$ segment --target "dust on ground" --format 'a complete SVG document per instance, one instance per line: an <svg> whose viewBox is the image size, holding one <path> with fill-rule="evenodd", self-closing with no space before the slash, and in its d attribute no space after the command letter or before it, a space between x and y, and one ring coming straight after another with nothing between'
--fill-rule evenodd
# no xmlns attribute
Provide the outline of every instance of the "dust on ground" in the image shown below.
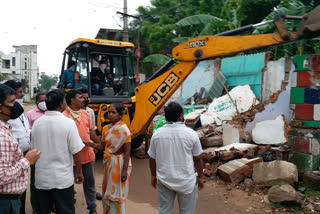
<svg viewBox="0 0 320 214"><path fill-rule="evenodd" d="M206 179L205 188L199 192L199 196L195 212L195 214L213 213L218 214L232 213L236 214L249 213L256 214L273 212L276 211L263 203L263 194L258 192L246 192L235 187L231 188L227 184L220 180L210 180ZM157 192L150 184L150 178L149 163L148 159L137 159L132 157L133 170L130 179L130 186L128 199L126 205L127 214L157 214ZM89 213L87 209L82 186L76 184L75 187L76 195L75 193L76 203L75 205L77 214L85 214ZM95 174L96 188L101 194L103 174L102 156L97 156L95 167ZM28 186L26 205L26 214L32 214L32 210L30 202L30 191ZM36 106L33 104L25 104L24 106L25 112L27 112ZM102 202L97 200L97 212L102 214ZM179 213L177 201L176 200L173 214L177 214Z"/></svg>
<svg viewBox="0 0 320 214"><path fill-rule="evenodd" d="M248 192L235 188L229 188L222 180L207 180L204 189L199 192L199 196L195 212L197 214L212 213L219 214L232 213L236 214L249 213L256 214L272 212L272 209L266 206L262 201L262 196L256 193ZM126 205L127 213L132 214L157 214L157 191L151 187L150 182L149 161L146 159L137 159L133 157L132 160L133 168L130 180L130 187L128 199ZM82 185L75 185L76 211L77 214L85 214L89 213L87 209L83 193ZM101 192L102 186L103 171L102 158L98 156L95 165L95 175L97 191ZM32 212L30 201L29 189L27 189L26 213L31 214ZM97 209L98 213L102 213L102 202L97 200ZM179 214L177 201L176 202L173 214Z"/></svg>

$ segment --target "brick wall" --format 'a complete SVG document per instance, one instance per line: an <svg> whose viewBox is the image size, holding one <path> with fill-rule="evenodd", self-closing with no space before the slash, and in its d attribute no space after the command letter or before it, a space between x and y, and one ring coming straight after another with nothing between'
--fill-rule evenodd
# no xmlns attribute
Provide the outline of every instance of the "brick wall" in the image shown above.
<svg viewBox="0 0 320 214"><path fill-rule="evenodd" d="M291 129L289 133L288 143L292 148L293 152L291 156L290 161L296 164L299 171L319 170L320 154L320 98L320 54L316 55L302 56L297 56L293 57L293 61L296 66L296 70L292 73L291 82L290 107L294 113L290 125L291 125Z"/></svg>

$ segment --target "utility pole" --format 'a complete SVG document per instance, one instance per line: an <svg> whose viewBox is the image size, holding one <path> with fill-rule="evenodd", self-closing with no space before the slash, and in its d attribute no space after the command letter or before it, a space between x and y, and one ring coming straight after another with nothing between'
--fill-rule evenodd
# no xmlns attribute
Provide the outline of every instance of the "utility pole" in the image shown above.
<svg viewBox="0 0 320 214"><path fill-rule="evenodd" d="M123 32L123 40L124 42L128 42L129 41L128 30L128 18L127 16L123 16L123 21L124 25ZM127 0L124 0L124 14L127 14Z"/></svg>

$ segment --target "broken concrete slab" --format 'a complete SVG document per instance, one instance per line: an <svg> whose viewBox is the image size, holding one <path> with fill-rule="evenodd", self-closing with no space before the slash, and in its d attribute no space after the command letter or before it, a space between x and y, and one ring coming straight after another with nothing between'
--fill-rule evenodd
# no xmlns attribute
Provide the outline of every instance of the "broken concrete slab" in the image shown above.
<svg viewBox="0 0 320 214"><path fill-rule="evenodd" d="M215 153L219 160L223 163L225 163L229 161L230 160L236 159L244 157L252 157L248 154L251 153L249 150L253 150L253 153L256 153L257 152L259 148L258 146L253 144L249 144L235 143L236 144L231 144L227 146L221 147L217 149L216 149Z"/></svg>
<svg viewBox="0 0 320 214"><path fill-rule="evenodd" d="M199 121L201 113L202 113L207 110L205 109L197 109L184 116L185 122L186 125L190 127L193 126Z"/></svg>
<svg viewBox="0 0 320 214"><path fill-rule="evenodd" d="M218 173L222 178L224 180L231 183L236 184L240 182L244 179L252 176L253 166L257 163L262 162L261 158L250 159L242 158L243 159L238 159L230 161L218 167Z"/></svg>
<svg viewBox="0 0 320 214"><path fill-rule="evenodd" d="M205 137L205 134L203 130L201 129L199 130L196 131L196 132L200 140L201 139Z"/></svg>
<svg viewBox="0 0 320 214"><path fill-rule="evenodd" d="M284 119L285 118L281 115L274 120L267 120L260 122L256 123L252 131L252 137L253 141L257 144L266 145L272 144L270 145L279 145L284 143L287 142L285 122Z"/></svg>
<svg viewBox="0 0 320 214"><path fill-rule="evenodd" d="M221 147L216 150L216 152L223 151L230 151L234 149L241 151L245 151L249 149L250 148L255 148L259 146L254 144L238 143L233 143L235 144L226 145L228 146Z"/></svg>
<svg viewBox="0 0 320 214"><path fill-rule="evenodd" d="M296 165L293 164L285 161L280 161L274 160L276 161L267 162L263 162L255 164L253 168L253 175L252 177L255 184L261 185L270 186L284 182L291 184L292 184L298 181L298 171Z"/></svg>
<svg viewBox="0 0 320 214"><path fill-rule="evenodd" d="M210 148L204 149L203 153L200 156L204 163L212 163L217 160L217 158L215 154L214 150L218 148L216 147L217 148L212 147Z"/></svg>
<svg viewBox="0 0 320 214"><path fill-rule="evenodd" d="M278 185L272 186L268 191L268 199L273 202L295 202L299 203L299 200L300 198L296 191L292 186L288 184L285 184L280 186Z"/></svg>
<svg viewBox="0 0 320 214"><path fill-rule="evenodd" d="M201 141L201 143L203 147L212 147L221 146L223 143L222 136L218 136L220 135L216 136L214 136L203 138Z"/></svg>
<svg viewBox="0 0 320 214"><path fill-rule="evenodd" d="M240 143L240 138L239 129L228 123L224 123L223 126L223 146L226 146L235 143Z"/></svg>

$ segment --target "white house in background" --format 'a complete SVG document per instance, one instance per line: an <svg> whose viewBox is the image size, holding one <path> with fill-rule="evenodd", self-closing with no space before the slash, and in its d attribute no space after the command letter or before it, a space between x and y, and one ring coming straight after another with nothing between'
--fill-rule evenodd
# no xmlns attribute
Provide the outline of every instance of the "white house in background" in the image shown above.
<svg viewBox="0 0 320 214"><path fill-rule="evenodd" d="M8 80L10 79L14 80L21 81L25 90L26 100L29 100L36 95L39 87L38 78L39 78L39 74L37 62L37 45L22 45L20 46L12 46L16 51L9 54L5 54L2 52L0 52L0 59L1 57L0 66L0 71L3 76Z"/></svg>

